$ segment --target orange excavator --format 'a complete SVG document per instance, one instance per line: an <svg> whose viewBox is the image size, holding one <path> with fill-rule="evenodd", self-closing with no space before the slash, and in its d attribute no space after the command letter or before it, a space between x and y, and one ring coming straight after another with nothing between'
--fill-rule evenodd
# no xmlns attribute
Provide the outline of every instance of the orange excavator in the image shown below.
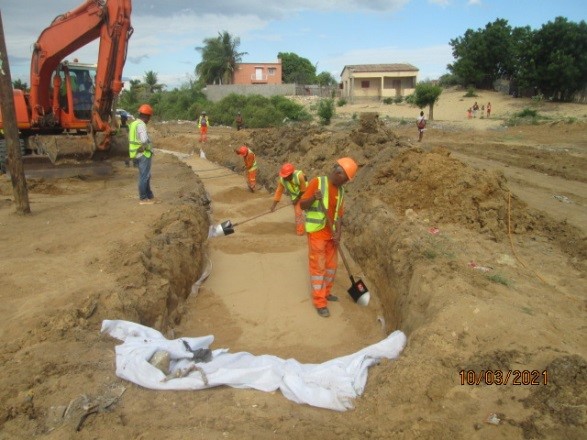
<svg viewBox="0 0 587 440"><path fill-rule="evenodd" d="M126 59L128 42L133 31L130 20L132 5L130 0L87 0L75 9L57 16L41 34L33 47L30 72L30 93L14 89L15 108L19 132L24 144L24 155L48 157L54 165L65 159L83 160L128 155L126 135L115 136L118 124L115 115L117 100L123 86L122 73ZM66 56L99 38L99 50L97 64L85 64L65 61ZM4 127L0 114L0 129Z"/></svg>

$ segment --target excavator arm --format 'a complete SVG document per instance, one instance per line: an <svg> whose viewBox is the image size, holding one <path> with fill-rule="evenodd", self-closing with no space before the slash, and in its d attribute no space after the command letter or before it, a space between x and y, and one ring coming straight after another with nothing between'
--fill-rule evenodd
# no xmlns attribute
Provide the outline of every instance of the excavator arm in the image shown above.
<svg viewBox="0 0 587 440"><path fill-rule="evenodd" d="M103 133L103 140L96 145L100 149L107 149L113 127L111 127L113 104L122 90L122 71L125 63L129 39L133 31L130 20L132 7L131 0L87 0L75 9L56 17L51 24L43 31L34 45L31 63L31 81L30 102L32 126L40 126L46 123L48 114L56 125L60 125L60 110L51 92L52 74L65 57L84 46L99 38L99 51L95 82L95 90L91 113L90 130L94 133ZM55 95L55 86L60 85L58 80L53 86Z"/></svg>

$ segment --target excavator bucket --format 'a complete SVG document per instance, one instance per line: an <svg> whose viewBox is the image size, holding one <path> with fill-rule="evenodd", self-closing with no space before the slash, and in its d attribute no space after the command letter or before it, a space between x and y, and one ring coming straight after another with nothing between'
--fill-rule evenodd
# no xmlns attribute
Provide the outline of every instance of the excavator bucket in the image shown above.
<svg viewBox="0 0 587 440"><path fill-rule="evenodd" d="M112 174L112 161L121 161L128 160L128 136L125 130L110 137L107 150L101 150L96 148L103 140L103 134L98 132L95 140L89 135L68 135L70 134L47 136L35 136L28 139L28 146L33 154L23 156L24 174L31 178L57 178L77 176L103 176Z"/></svg>
<svg viewBox="0 0 587 440"><path fill-rule="evenodd" d="M91 160L94 150L93 142L90 136L84 135L69 135L65 135L43 136L35 136L30 139L30 146L32 150L37 152L40 156L46 156L54 166L65 161L81 162Z"/></svg>
<svg viewBox="0 0 587 440"><path fill-rule="evenodd" d="M76 135L36 136L30 139L30 148L42 156L46 156L53 165L57 165L65 163L81 163L96 160L100 161L108 159L113 160L124 160L128 158L128 135L123 131L110 137L107 149L101 150L95 147L103 143L103 134L98 132L95 141L91 135Z"/></svg>

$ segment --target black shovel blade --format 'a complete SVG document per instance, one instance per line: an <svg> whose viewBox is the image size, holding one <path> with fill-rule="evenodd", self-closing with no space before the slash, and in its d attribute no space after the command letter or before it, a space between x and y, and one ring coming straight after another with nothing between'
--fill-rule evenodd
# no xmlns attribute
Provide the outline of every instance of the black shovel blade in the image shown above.
<svg viewBox="0 0 587 440"><path fill-rule="evenodd" d="M368 289L364 282L360 279L355 281L353 277L351 277L352 286L348 290L349 294L355 302L365 306L368 303L370 296Z"/></svg>
<svg viewBox="0 0 587 440"><path fill-rule="evenodd" d="M230 220L228 220L226 221L221 223L221 227L223 231L224 235L229 235L233 233L234 233L234 229L233 225Z"/></svg>

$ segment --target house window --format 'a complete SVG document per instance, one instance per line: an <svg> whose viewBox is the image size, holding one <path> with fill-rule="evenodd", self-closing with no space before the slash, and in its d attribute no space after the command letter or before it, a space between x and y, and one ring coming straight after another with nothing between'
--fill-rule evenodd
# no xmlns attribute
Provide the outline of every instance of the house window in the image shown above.
<svg viewBox="0 0 587 440"><path fill-rule="evenodd" d="M271 76L275 76L276 72L276 68L272 67L269 67L268 70L268 75Z"/></svg>
<svg viewBox="0 0 587 440"><path fill-rule="evenodd" d="M361 88L369 88L370 86L370 81L361 81Z"/></svg>

